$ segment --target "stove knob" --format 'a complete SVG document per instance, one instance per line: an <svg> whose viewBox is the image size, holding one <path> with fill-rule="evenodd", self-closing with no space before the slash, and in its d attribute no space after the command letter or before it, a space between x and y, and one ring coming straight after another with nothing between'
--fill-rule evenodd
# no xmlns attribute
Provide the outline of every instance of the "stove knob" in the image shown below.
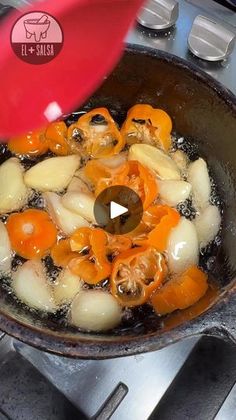
<svg viewBox="0 0 236 420"><path fill-rule="evenodd" d="M159 30L163 30L169 28L174 25L178 18L179 12L179 3L175 0L148 0L146 4L142 8L137 18L138 23L150 29Z"/></svg>
<svg viewBox="0 0 236 420"><path fill-rule="evenodd" d="M212 61L216 61L226 59L232 52L234 48L236 35L235 34L220 24L204 16L199 15L195 19L190 33L188 39L188 46L191 52L195 55L205 60Z"/></svg>

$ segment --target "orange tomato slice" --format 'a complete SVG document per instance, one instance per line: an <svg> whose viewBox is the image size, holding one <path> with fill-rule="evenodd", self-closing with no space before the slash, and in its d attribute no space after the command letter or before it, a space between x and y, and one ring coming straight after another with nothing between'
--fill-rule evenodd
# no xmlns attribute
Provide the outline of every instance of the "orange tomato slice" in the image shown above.
<svg viewBox="0 0 236 420"><path fill-rule="evenodd" d="M46 139L45 136L45 130L37 130L18 137L9 139L8 143L8 147L10 151L16 154L22 155L26 154L32 156L38 156L43 154L47 152L48 148L48 144Z"/></svg>
<svg viewBox="0 0 236 420"><path fill-rule="evenodd" d="M196 266L193 266L189 268L182 274L173 278L165 283L151 298L151 303L156 312L160 315L164 315L172 312L178 309L184 309L189 307L196 303L200 298L204 296L208 288L207 276L201 269Z"/></svg>
<svg viewBox="0 0 236 420"><path fill-rule="evenodd" d="M143 214L143 223L149 231L144 237L135 239L134 242L137 245L147 245L155 247L158 251L163 252L167 249L167 241L171 231L178 223L180 219L179 213L174 209L168 206L157 205L149 207L147 211ZM144 226L144 232L145 228Z"/></svg>
<svg viewBox="0 0 236 420"><path fill-rule="evenodd" d="M109 112L106 108L96 108L85 114L81 116L78 120L74 125L74 129L78 128L82 134L83 142L83 147L87 154L93 157L99 158L100 157L106 157L111 156L120 152L125 145L124 141L116 124Z"/></svg>
<svg viewBox="0 0 236 420"><path fill-rule="evenodd" d="M111 283L111 291L114 296L122 306L133 307L144 304L149 298L152 292L160 286L166 275L166 264L163 256L153 248L149 247L137 247L125 251L118 255L114 262L110 281Z"/></svg>
<svg viewBox="0 0 236 420"><path fill-rule="evenodd" d="M114 169L109 168L97 161L92 160L87 163L85 170L85 174L95 186L95 192L96 196L107 187L114 186L125 186L134 190L140 197L142 201L144 209L148 208L158 196L158 186L154 174L147 168L135 161L129 161Z"/></svg>
<svg viewBox="0 0 236 420"><path fill-rule="evenodd" d="M78 229L72 234L72 235L70 239L70 246L72 251L76 251L78 252L82 251L86 248L90 246L90 236L92 232L92 228L86 227L82 227Z"/></svg>
<svg viewBox="0 0 236 420"><path fill-rule="evenodd" d="M97 160L93 159L93 160L88 161L85 167L85 174L94 186L95 188L95 195L97 196L106 188L112 185L112 182L115 182L115 180L120 172L123 168L124 167L110 168L108 167Z"/></svg>
<svg viewBox="0 0 236 420"><path fill-rule="evenodd" d="M109 157L119 153L125 145L124 141L116 124L109 112L106 108L97 108L80 116L78 120L68 128L68 139L72 141L77 140L80 152L83 155L88 155L95 158Z"/></svg>
<svg viewBox="0 0 236 420"><path fill-rule="evenodd" d="M143 104L137 104L128 110L127 117L121 128L121 133L125 140L129 144L138 143L142 142L160 146L166 151L170 148L171 144L171 138L172 122L170 117L164 110L160 109L154 109L151 105Z"/></svg>
<svg viewBox="0 0 236 420"><path fill-rule="evenodd" d="M57 235L57 229L50 219L48 214L44 211L36 209L28 209L21 213L14 213L9 216L6 225L12 247L15 252L26 259L41 258L46 254L56 241Z"/></svg>
<svg viewBox="0 0 236 420"><path fill-rule="evenodd" d="M113 235L107 234L108 242L107 240L106 251L107 255L113 255L118 254L131 248L132 246L132 242L130 238L124 235Z"/></svg>
<svg viewBox="0 0 236 420"><path fill-rule="evenodd" d="M116 181L117 185L124 185L128 187L133 189L140 197L142 201L144 210L148 208L158 196L158 188L156 180L154 175L149 169L145 167L137 161L129 161L122 166L124 166L123 173L121 172L119 177L117 177Z"/></svg>
<svg viewBox="0 0 236 420"><path fill-rule="evenodd" d="M68 130L66 125L64 121L58 121L50 124L49 125L46 130L45 134L48 144L50 150L57 155L62 156L68 155L70 153L70 149L69 145L67 141L67 132Z"/></svg>
<svg viewBox="0 0 236 420"><path fill-rule="evenodd" d="M77 254L77 257L73 259L69 262L69 268L74 274L79 276L83 280L89 284L96 284L101 281L109 277L111 270L111 263L108 261L106 253L107 237L105 232L101 229L81 228L74 233L71 238L70 243L74 249L82 250L87 247L87 255L83 255Z"/></svg>
<svg viewBox="0 0 236 420"><path fill-rule="evenodd" d="M71 250L70 243L70 239L62 239L56 244L52 247L51 252L51 256L53 260L54 264L60 267L67 267L70 261L74 258L78 256L78 253Z"/></svg>

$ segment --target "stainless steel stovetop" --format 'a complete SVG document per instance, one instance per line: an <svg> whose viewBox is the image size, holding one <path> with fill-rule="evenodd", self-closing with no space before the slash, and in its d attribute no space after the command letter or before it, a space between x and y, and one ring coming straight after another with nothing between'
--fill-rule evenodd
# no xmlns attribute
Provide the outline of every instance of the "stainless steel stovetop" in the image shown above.
<svg viewBox="0 0 236 420"><path fill-rule="evenodd" d="M103 361L72 360L44 353L7 336L0 332L0 420L65 420L82 419L113 420L186 420L190 419L203 420L236 420L236 354L234 345L209 338L192 338L159 351L143 355ZM174 28L160 33L138 26L128 35L127 42L139 44L167 51L190 61L199 66L236 94L236 46L227 60L216 62L208 62L194 56L188 49L187 40L195 17L199 15L215 20L236 35L236 13L211 0L179 0L179 17ZM29 1L7 0L0 3L19 7Z"/></svg>

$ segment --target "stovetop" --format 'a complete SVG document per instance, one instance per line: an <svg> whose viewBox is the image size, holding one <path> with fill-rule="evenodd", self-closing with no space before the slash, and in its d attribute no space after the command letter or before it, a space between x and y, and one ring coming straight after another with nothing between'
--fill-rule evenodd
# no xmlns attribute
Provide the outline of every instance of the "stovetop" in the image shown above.
<svg viewBox="0 0 236 420"><path fill-rule="evenodd" d="M0 420L71 420L75 419L118 420L196 420L236 420L236 365L235 348L232 344L208 337L194 337L173 345L160 351L142 355L110 360L96 361L73 360L45 353L22 343L0 332ZM223 61L209 62L195 57L188 49L187 41L194 19L198 14L217 21L232 32L236 33L236 13L211 0L179 0L179 17L174 28L159 32L143 28L139 25L129 33L126 41L167 51L194 63L227 87L236 94L236 46L230 57ZM28 0L1 0L2 4L19 8L24 4L30 4ZM226 4L227 0L221 0Z"/></svg>
<svg viewBox="0 0 236 420"><path fill-rule="evenodd" d="M236 46L229 58L225 60L217 62L209 62L196 57L189 51L187 43L188 37L195 18L198 14L210 18L223 25L223 26L236 34L236 9L235 12L211 0L179 0L179 17L174 28L160 33L138 26L128 35L127 41L131 43L139 44L166 51L189 61L198 66L235 93L236 95Z"/></svg>

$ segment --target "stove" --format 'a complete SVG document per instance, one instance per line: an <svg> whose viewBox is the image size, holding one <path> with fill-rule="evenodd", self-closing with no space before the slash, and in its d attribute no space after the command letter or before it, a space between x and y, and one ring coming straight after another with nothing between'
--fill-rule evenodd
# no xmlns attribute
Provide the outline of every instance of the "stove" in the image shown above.
<svg viewBox="0 0 236 420"><path fill-rule="evenodd" d="M236 420L236 366L235 347L230 343L207 337L193 337L162 350L147 354L110 360L95 361L73 360L45 353L22 343L0 332L0 420L71 420L75 419L82 420L90 419L103 420L172 420L200 420ZM148 4L148 12L144 10L138 19L144 26L139 23L127 36L127 42L164 50L190 61L208 73L236 94L236 46L234 49L234 38L236 34L236 13L235 0L178 0L151 0ZM1 1L5 10L8 5L19 8L31 2L24 0ZM161 6L161 12L153 12L152 8L157 1ZM203 33L210 36L206 43Z"/></svg>

